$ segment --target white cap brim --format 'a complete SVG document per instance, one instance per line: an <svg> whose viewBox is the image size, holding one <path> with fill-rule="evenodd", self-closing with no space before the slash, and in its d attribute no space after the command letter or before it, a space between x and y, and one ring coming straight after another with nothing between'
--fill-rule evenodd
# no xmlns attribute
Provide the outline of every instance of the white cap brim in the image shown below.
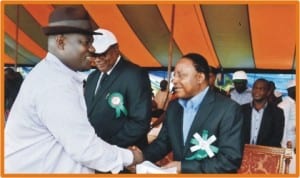
<svg viewBox="0 0 300 178"><path fill-rule="evenodd" d="M105 29L98 29L94 32L101 33L103 34L101 35L96 35L92 36L94 37L93 47L95 48L95 53L99 53L100 54L105 52L111 46L118 43L116 38L115 35L111 32Z"/></svg>

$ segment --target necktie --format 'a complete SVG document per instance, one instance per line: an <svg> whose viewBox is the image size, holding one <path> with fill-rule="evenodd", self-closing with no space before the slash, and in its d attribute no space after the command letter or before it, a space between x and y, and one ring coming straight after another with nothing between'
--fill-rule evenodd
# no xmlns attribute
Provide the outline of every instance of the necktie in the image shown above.
<svg viewBox="0 0 300 178"><path fill-rule="evenodd" d="M100 87L101 89L101 87L107 78L109 76L105 73L104 72L100 80L100 82L98 79L97 85L95 91L95 95L96 95L99 89Z"/></svg>

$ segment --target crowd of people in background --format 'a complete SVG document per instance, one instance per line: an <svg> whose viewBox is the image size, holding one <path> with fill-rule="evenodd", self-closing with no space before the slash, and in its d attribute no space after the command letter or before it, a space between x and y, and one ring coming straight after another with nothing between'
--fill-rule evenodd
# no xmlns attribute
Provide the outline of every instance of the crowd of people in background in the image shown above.
<svg viewBox="0 0 300 178"><path fill-rule="evenodd" d="M296 85L295 80L290 81L287 86L288 95L284 97L282 95L275 91L276 87L274 81L268 81L262 78L257 79L254 83L253 88L249 88L247 85L247 74L243 71L238 71L233 74L233 79L234 87L229 93L215 85L216 76L219 70L209 65L209 87L215 92L226 97L230 98L241 105L244 122L244 143L278 147L289 147L295 150L296 134L296 110L295 101L296 103L295 89ZM168 90L169 84L167 80L160 80L160 90L152 96L152 121L150 125L151 129L154 127L161 127L165 118L165 112L167 109L169 102L176 98L176 94L173 88ZM5 70L5 119L6 119L21 86L23 79L22 75L14 70L13 68L7 67ZM126 144L124 143L126 147L132 145L132 143ZM121 142L119 146L123 146ZM137 143L133 145L139 145ZM140 147L141 150L144 147ZM96 129L98 129L95 124Z"/></svg>
<svg viewBox="0 0 300 178"><path fill-rule="evenodd" d="M220 87L217 87L216 82L216 77L219 72L216 68L209 66L209 85L212 90L222 95L230 98L241 105L243 111L245 128L245 143L255 144L259 145L281 147L287 147L288 144L295 148L295 137L296 135L295 130L296 122L295 101L296 103L295 90L296 85L295 80L289 81L287 86L288 95L283 97L281 93L275 90L276 88L274 81L268 81L262 78L258 78L254 83L253 88L248 87L248 78L246 72L240 70L233 73L233 88L227 92ZM161 83L167 83L167 80L162 80ZM171 99L164 99L168 103ZM156 103L155 98L152 102ZM156 115L152 115L153 117L157 117ZM153 97L157 98L157 96Z"/></svg>

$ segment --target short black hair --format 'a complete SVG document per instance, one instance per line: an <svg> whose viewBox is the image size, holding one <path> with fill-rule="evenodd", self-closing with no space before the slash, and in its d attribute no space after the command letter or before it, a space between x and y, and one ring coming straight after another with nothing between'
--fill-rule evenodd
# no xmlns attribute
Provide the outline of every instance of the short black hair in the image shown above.
<svg viewBox="0 0 300 178"><path fill-rule="evenodd" d="M205 79L208 80L209 78L209 66L207 61L205 57L197 53L189 53L185 55L181 58L186 58L190 59L193 63L197 72L201 72L205 74Z"/></svg>
<svg viewBox="0 0 300 178"><path fill-rule="evenodd" d="M269 90L274 91L276 89L276 85L275 84L273 81L268 81L269 87L268 85L269 89Z"/></svg>
<svg viewBox="0 0 300 178"><path fill-rule="evenodd" d="M260 82L266 83L265 84L267 88L268 91L270 89L270 85L269 81L263 78L258 78L254 83L255 86L255 83Z"/></svg>

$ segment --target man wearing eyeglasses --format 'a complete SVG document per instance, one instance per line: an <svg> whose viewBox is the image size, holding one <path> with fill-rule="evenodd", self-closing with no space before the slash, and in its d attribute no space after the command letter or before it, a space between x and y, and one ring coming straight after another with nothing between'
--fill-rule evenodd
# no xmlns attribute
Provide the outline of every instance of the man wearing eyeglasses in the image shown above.
<svg viewBox="0 0 300 178"><path fill-rule="evenodd" d="M101 33L95 33L92 29L88 13L80 6L65 6L58 7L51 13L48 26L43 28L44 32L48 37L48 52L46 56L28 75L24 81L14 104L12 107L5 130L5 173L93 173L97 170L102 171L110 171L116 174L125 167L135 162L134 157L135 153L128 150L111 145L105 142L96 135L95 131L88 121L82 85L83 81L77 73L77 71L91 68L88 60L95 50L92 45L93 34L101 35Z"/></svg>
<svg viewBox="0 0 300 178"><path fill-rule="evenodd" d="M86 83L85 94L88 116L93 127L99 137L111 144L126 148L132 145L136 145L142 149L147 145L147 133L149 130L151 115L151 96L152 96L149 78L147 72L140 67L130 62L120 55L119 45L117 39L113 33L105 29L99 29L95 31L104 35L94 35L94 40L93 44L95 51L92 58L97 69L89 75Z"/></svg>

